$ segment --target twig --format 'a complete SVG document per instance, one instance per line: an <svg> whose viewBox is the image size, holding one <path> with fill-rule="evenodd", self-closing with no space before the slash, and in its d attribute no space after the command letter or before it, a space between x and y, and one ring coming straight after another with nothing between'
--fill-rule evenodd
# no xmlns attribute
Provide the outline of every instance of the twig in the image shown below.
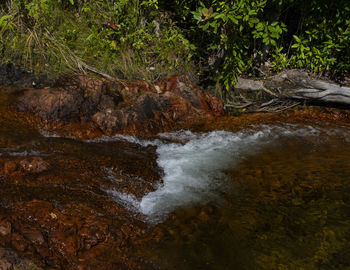
<svg viewBox="0 0 350 270"><path fill-rule="evenodd" d="M248 103L240 105L229 104L225 104L224 107L225 108L229 107L230 108L242 109L247 107L253 104L252 102L248 102Z"/></svg>
<svg viewBox="0 0 350 270"><path fill-rule="evenodd" d="M269 101L260 105L261 108L264 107L268 106L272 104L277 101L279 100L277 99L273 99Z"/></svg>
<svg viewBox="0 0 350 270"><path fill-rule="evenodd" d="M301 104L301 102L297 102L287 107L285 107L281 109L276 111L277 112L279 112L292 108Z"/></svg>
<svg viewBox="0 0 350 270"><path fill-rule="evenodd" d="M271 95L272 96L277 97L279 96L275 93L274 93L266 88L267 87L262 87L262 89L260 89L267 93Z"/></svg>

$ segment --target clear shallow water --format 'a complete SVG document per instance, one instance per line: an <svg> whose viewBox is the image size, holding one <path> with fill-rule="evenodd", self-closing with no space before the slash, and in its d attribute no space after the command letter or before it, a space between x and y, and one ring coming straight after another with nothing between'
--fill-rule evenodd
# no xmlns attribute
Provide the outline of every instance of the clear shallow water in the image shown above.
<svg viewBox="0 0 350 270"><path fill-rule="evenodd" d="M144 141L129 137L118 137L119 140L126 140L139 145L156 147L158 165L163 171L163 183L155 190L140 198L113 190L107 191L116 201L134 211L144 214L148 222L158 224L160 237L143 249L135 251L143 259L154 264L151 269L350 269L350 130L346 128L330 128L283 124L276 126L255 126L239 132L216 131L198 134L187 131L161 134L154 140Z"/></svg>
<svg viewBox="0 0 350 270"><path fill-rule="evenodd" d="M154 263L161 269L350 269L350 154L349 129L327 129L315 127L286 126L281 127L259 127L257 131L238 133L225 133L217 132L200 135L203 140L200 144L195 138L183 145L177 145L180 150L197 145L198 151L192 154L197 160L191 164L199 167L191 169L191 175L206 185L206 192L215 193L219 199L212 198L208 201L205 194L200 202L187 189L182 189L183 203L181 207L174 207L168 218L160 225L163 236L159 242L151 244L139 253ZM164 192L165 185L158 190L143 197L160 198L159 209L166 203L166 197L158 196ZM203 163L197 161L202 150L212 146L212 136L221 139L213 140L223 147L213 147L211 151L203 151ZM213 169L225 174L225 182L212 177L206 172L207 167L210 173ZM173 154L160 152L160 163ZM174 158L178 162L183 159L184 153L180 152L178 159ZM209 178L223 185L217 184L211 185ZM197 193L201 192L202 185L198 185ZM190 161L186 160L184 167L186 168ZM168 174L170 179L177 174Z"/></svg>
<svg viewBox="0 0 350 270"><path fill-rule="evenodd" d="M210 203L221 203L225 194L235 193L235 188L229 177L228 171L249 157L253 157L266 148L279 144L282 140L291 139L302 139L311 144L320 143L332 136L341 137L343 141L347 140L346 130L329 130L307 126L292 125L274 126L261 125L240 132L216 131L205 133L193 133L189 131L181 131L159 134L157 139L151 140L142 140L129 136L116 136L112 138L104 138L96 141L101 142L120 140L125 140L145 147L151 145L155 147L158 155L157 164L163 172L162 182L158 185L156 190L147 194L141 198L137 198L131 194L126 194L116 190L106 190L116 201L128 207L133 211L137 211L145 215L148 221L157 223L165 220L171 213L179 208Z"/></svg>

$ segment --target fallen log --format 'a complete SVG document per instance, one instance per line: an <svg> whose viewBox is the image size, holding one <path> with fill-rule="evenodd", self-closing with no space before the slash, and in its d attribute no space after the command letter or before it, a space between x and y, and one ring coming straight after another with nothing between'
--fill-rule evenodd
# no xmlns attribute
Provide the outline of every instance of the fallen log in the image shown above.
<svg viewBox="0 0 350 270"><path fill-rule="evenodd" d="M332 102L343 104L350 104L350 87L341 86L332 82L321 79L312 78L307 72L296 70L288 70L277 75L273 77L270 83L265 83L264 86L268 88L272 91L271 87L275 88L276 86L280 88L281 94L291 98L300 99L311 101L315 101Z"/></svg>
<svg viewBox="0 0 350 270"><path fill-rule="evenodd" d="M277 99L281 101L286 100L293 100L299 103L303 101L307 102L328 103L337 103L343 105L350 105L350 87L342 86L330 81L324 79L314 78L304 71L298 70L287 70L265 80L256 80L239 78L237 83L234 88L241 96L243 91L249 98L249 100L255 107L257 109L268 106L271 102L272 105ZM256 93L259 92L264 93L265 99L263 100L254 100L252 93ZM270 97L266 97L267 94Z"/></svg>

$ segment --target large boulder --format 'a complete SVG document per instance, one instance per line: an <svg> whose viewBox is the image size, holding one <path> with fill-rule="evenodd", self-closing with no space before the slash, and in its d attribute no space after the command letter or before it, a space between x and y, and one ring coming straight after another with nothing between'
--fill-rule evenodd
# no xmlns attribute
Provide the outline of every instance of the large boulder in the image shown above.
<svg viewBox="0 0 350 270"><path fill-rule="evenodd" d="M197 120L224 114L223 106L218 99L200 91L199 87L192 83L187 76L175 76L169 77L153 85L147 83L143 81L126 82L122 81L111 81L104 79L80 75L61 79L53 86L40 89L28 89L16 100L15 107L20 111L36 115L50 123L66 123L89 123L92 127L96 128L109 135L117 133L144 134L160 131L167 127L177 125L190 120Z"/></svg>

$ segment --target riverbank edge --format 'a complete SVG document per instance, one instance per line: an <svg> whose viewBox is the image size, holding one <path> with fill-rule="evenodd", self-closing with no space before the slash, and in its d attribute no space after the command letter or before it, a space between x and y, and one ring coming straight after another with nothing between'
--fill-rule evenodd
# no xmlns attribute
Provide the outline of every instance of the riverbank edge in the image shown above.
<svg viewBox="0 0 350 270"><path fill-rule="evenodd" d="M308 72L302 69L287 69L278 73L274 72L268 72L264 77L239 77L237 82L231 91L216 91L214 86L210 85L201 89L205 93L209 93L219 99L223 104L225 111L228 115L239 115L247 113L262 112L279 112L299 105L328 107L349 110L350 106L348 102L344 102L324 100L320 100L319 97L313 98L309 96L308 97L294 96L289 93L281 93L281 85L268 84L276 78L281 79L286 73L295 71L304 76L304 79L308 77L311 80L334 85L341 87L350 87L350 76L344 77L342 81L332 79L326 76L322 76ZM0 63L0 86L10 86L18 88L41 88L53 86L58 80L64 76L79 76L79 73L71 73L64 75L57 76L48 73L34 74L33 71L28 71L19 66L12 63ZM102 75L90 73L86 76L96 76L97 79L103 77ZM286 81L296 85L298 83L287 77ZM291 88L290 84L282 87ZM119 80L117 77L113 79ZM128 80L131 82L135 80Z"/></svg>

